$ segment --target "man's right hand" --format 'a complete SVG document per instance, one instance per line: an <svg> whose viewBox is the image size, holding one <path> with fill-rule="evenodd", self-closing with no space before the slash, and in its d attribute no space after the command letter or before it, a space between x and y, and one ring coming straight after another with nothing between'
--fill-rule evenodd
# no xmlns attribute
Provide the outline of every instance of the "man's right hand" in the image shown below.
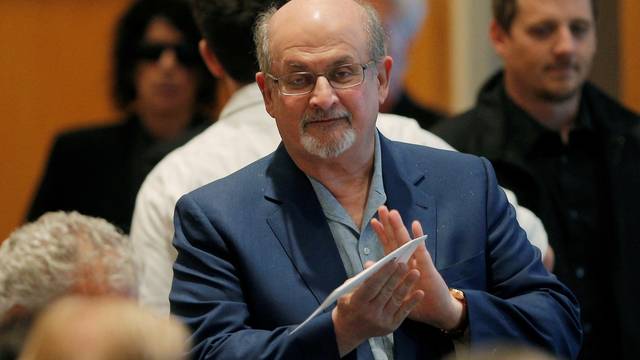
<svg viewBox="0 0 640 360"><path fill-rule="evenodd" d="M390 333L397 329L408 315L424 296L424 291L413 289L421 273L417 269L409 270L406 264L390 262L363 283L352 293L344 296L339 299L336 306L332 312L332 317L339 351L341 358L356 348L361 343L371 337L382 336ZM371 266L373 262L367 262L366 267Z"/></svg>

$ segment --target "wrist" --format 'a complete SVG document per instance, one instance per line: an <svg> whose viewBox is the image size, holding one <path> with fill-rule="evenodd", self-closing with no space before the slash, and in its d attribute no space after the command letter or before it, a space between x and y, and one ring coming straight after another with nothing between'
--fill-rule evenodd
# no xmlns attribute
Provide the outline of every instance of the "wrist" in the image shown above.
<svg viewBox="0 0 640 360"><path fill-rule="evenodd" d="M339 355L341 359L343 357L355 349L363 340L359 340L354 336L355 332L347 329L345 324L341 320L340 316L339 316L337 307L333 309L332 314L331 314Z"/></svg>
<svg viewBox="0 0 640 360"><path fill-rule="evenodd" d="M454 315L451 317L452 321L441 328L442 332L450 336L459 336L464 333L468 326L467 302L464 294L461 290L450 288L449 293Z"/></svg>

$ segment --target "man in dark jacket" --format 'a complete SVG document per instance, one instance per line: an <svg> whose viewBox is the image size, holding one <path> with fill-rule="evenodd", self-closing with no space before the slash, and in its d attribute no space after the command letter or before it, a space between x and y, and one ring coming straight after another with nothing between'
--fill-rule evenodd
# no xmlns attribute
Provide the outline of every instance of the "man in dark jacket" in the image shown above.
<svg viewBox="0 0 640 360"><path fill-rule="evenodd" d="M581 358L640 358L640 334L637 330L640 319L637 298L640 293L640 263L634 259L640 248L638 221L640 217L640 121L638 117L586 81L596 47L593 2L588 0L522 0L516 1L494 0L494 18L490 33L494 47L504 61L504 70L492 77L482 88L475 108L437 127L434 131L459 150L487 157L493 163L500 183L515 192L520 202L541 218L549 235L550 244L556 251L555 274L576 293L582 305L582 319L585 336Z"/></svg>

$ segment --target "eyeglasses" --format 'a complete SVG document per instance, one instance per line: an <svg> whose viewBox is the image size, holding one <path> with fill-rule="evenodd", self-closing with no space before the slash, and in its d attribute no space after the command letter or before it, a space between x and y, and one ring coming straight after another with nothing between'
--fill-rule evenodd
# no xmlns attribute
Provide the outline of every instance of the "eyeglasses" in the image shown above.
<svg viewBox="0 0 640 360"><path fill-rule="evenodd" d="M316 83L318 77L323 76L327 79L330 85L335 89L345 89L357 86L363 83L364 79L365 70L375 63L373 60L365 64L345 64L336 66L323 73L301 72L295 72L276 77L270 73L265 74L274 81L278 86L279 91L283 95L304 95L312 92L315 87Z"/></svg>
<svg viewBox="0 0 640 360"><path fill-rule="evenodd" d="M148 43L146 44L141 44L137 50L137 57L142 60L153 62L158 61L164 52L171 49L175 54L178 61L183 65L188 66L196 64L199 58L198 52L196 48L183 43L177 44Z"/></svg>

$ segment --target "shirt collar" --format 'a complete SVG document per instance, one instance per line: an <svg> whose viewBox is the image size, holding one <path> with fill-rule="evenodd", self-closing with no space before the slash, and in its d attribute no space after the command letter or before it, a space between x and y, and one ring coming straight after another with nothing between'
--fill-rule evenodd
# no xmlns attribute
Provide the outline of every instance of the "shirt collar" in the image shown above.
<svg viewBox="0 0 640 360"><path fill-rule="evenodd" d="M362 228L366 227L375 214L378 207L386 202L386 195L383 184L380 136L376 129L375 137L373 171L369 192L363 216ZM345 210L326 187L318 181L308 176L307 176L311 183L320 203L326 218L345 224L360 233L361 229L356 229L350 217Z"/></svg>
<svg viewBox="0 0 640 360"><path fill-rule="evenodd" d="M515 150L516 153L527 154L536 151L538 144L544 143L548 144L549 140L557 138L557 142L561 142L559 133L551 130L543 126L528 113L514 102L506 93L506 91L503 86L502 95L505 106L505 117L510 120L507 123L507 149ZM583 97L581 99L578 112L574 127L570 132L581 131L591 132L594 131L593 123Z"/></svg>

